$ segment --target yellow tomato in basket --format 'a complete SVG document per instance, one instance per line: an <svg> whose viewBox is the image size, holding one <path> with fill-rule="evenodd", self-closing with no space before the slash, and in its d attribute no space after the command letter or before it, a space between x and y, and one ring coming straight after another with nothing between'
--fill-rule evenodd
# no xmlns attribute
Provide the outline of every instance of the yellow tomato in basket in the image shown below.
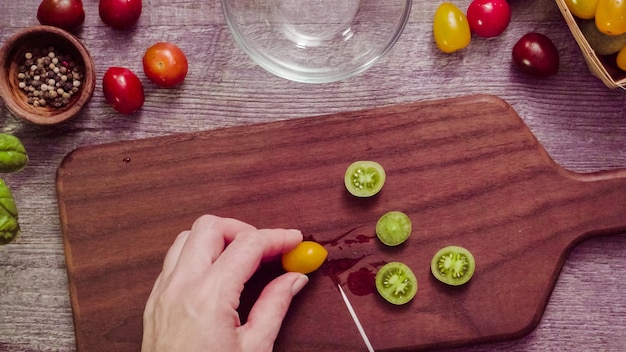
<svg viewBox="0 0 626 352"><path fill-rule="evenodd" d="M564 0L567 7L573 15L581 19L591 19L595 17L596 8L599 0Z"/></svg>
<svg viewBox="0 0 626 352"><path fill-rule="evenodd" d="M626 71L626 46L624 46L618 53L616 59L617 66L621 69L621 70Z"/></svg>
<svg viewBox="0 0 626 352"><path fill-rule="evenodd" d="M596 27L602 32L609 35L618 35L626 33L626 0L598 0L595 16Z"/></svg>

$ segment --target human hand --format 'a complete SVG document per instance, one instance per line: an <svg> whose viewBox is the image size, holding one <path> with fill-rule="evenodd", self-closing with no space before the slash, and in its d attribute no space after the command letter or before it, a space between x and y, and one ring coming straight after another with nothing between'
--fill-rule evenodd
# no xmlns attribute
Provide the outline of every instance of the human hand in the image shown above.
<svg viewBox="0 0 626 352"><path fill-rule="evenodd" d="M142 352L192 352L215 351L240 352L255 351L271 351L281 325L292 299L308 281L307 276L297 273L286 273L276 278L266 286L250 311L247 322L242 325L237 312L240 296L245 284L256 270L263 259L279 255L297 246L302 240L302 234L296 230L274 229L259 229L237 220L205 215L196 220L191 229L178 235L165 257L162 270L155 283L144 312L144 325Z"/></svg>

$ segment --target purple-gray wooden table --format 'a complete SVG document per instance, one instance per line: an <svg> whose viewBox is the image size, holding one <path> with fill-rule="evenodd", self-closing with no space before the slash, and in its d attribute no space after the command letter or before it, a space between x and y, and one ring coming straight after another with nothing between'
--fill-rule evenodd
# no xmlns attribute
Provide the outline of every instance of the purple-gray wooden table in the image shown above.
<svg viewBox="0 0 626 352"><path fill-rule="evenodd" d="M88 107L72 121L53 127L38 127L16 120L0 102L0 132L14 134L23 141L30 155L30 163L23 172L2 176L12 191L20 212L22 235L15 243L0 247L0 351L75 351L74 334L55 187L55 173L63 157L75 148L95 144L300 117L481 93L498 95L511 104L555 160L564 167L580 173L626 167L626 93L620 89L610 90L591 74L554 1L548 0L511 0L512 23L502 36L490 39L473 38L469 48L451 55L439 53L432 40L432 17L440 1L415 1L408 26L393 49L373 67L356 77L335 83L314 85L292 82L273 76L254 64L234 42L227 29L218 0L144 0L142 17L135 29L116 32L99 20L97 0L83 0L87 19L78 36L90 51L96 63L98 79L95 93ZM626 234L589 240L575 247L565 264L540 324L527 336L517 340L463 348L472 351L624 351L626 339ZM191 70L184 85L174 90L157 89L142 75L141 58L146 48L157 41L170 41L179 45L188 56ZM511 66L511 49L518 38L530 30L544 33L556 43L561 56L560 73L548 79L537 79L521 74ZM142 110L130 116L120 115L104 102L101 77L109 66L126 66L140 74L146 88L146 101ZM40 0L4 1L0 1L0 43L21 28L37 24L36 11ZM454 0L455 4L465 11L470 0Z"/></svg>

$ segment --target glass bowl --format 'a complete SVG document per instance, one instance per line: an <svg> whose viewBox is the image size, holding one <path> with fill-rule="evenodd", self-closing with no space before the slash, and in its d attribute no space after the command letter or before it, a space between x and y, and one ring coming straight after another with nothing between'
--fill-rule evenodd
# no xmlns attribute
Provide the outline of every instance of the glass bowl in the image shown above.
<svg viewBox="0 0 626 352"><path fill-rule="evenodd" d="M222 0L222 8L229 28L235 40L254 61L268 71L280 77L295 81L309 83L324 83L344 79L360 73L373 65L390 49L400 36L408 20L413 0Z"/></svg>

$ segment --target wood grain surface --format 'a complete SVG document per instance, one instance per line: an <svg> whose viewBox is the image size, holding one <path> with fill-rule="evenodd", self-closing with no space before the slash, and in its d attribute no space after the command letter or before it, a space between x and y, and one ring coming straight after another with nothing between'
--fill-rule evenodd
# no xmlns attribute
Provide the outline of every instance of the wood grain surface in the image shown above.
<svg viewBox="0 0 626 352"><path fill-rule="evenodd" d="M87 19L78 36L94 57L99 80L110 66L125 66L141 73L141 57L145 49L158 40L177 42L190 59L190 70L185 84L174 90L158 89L140 75L145 84L146 102L142 110L131 116L121 116L104 103L100 80L89 106L73 120L58 126L46 128L29 125L14 118L0 101L0 131L18 136L29 150L30 164L23 172L1 176L11 189L21 213L22 236L15 242L0 248L0 351L76 351L75 338L55 186L56 171L65 156L78 147L118 141L296 118L482 93L498 95L511 104L552 158L563 167L576 172L595 172L626 167L626 118L623 90L610 90L590 74L575 42L553 0L510 0L513 13L512 23L501 37L490 39L473 38L470 46L459 53L447 55L437 51L432 40L432 16L439 1L415 1L409 23L395 47L373 67L356 77L331 84L311 85L295 83L272 76L254 64L234 43L226 27L218 1L180 0L144 0L144 9L138 26L130 31L115 31L105 26L98 17L96 0L83 1ZM527 336L511 341L464 347L463 351L622 351L626 341L626 282L622 279L626 273L626 233L615 236L594 238L575 246L567 258L539 325ZM511 66L510 51L516 40L528 31L543 32L554 41L561 55L560 71L555 77L538 79L521 74ZM15 31L38 23L35 16L39 0L0 1L0 41L4 42ZM461 8L467 8L469 0L454 1Z"/></svg>
<svg viewBox="0 0 626 352"><path fill-rule="evenodd" d="M529 332L539 321L563 262L572 246L590 235L617 234L626 229L626 170L585 175L566 172L554 163L508 104L492 96L472 96L329 115L87 147L71 152L59 168L57 184L78 350L140 351L142 311L168 246L191 221L206 212L237 218L259 227L301 228L306 238L325 244L330 256L290 309L276 346L276 351L360 351L364 348L335 285L344 285L375 350L412 350L459 345L517 337ZM451 288L433 280L429 272L432 255L447 244L466 247L477 257L477 271L467 286ZM402 308L387 304L374 291L374 274L385 262L400 261L412 267L419 281L418 296ZM354 198L344 189L343 175L348 164L356 160L377 160L388 174L383 192L370 199ZM405 212L415 224L412 236L399 248L387 248L375 239L376 220L391 209ZM266 283L282 272L274 262L262 269L246 288L241 306L249 308Z"/></svg>

